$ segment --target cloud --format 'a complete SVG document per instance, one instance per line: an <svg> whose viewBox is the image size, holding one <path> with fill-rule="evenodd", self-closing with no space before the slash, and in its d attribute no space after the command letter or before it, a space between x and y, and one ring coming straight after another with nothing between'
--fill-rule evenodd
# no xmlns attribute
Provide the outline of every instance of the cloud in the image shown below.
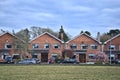
<svg viewBox="0 0 120 80"><path fill-rule="evenodd" d="M92 32L93 34L98 31L102 32L106 32L105 31L112 26L118 26L115 28L119 28L120 24L120 0L59 0L61 1L57 0L0 0L0 27L3 28L3 26L10 28L9 26L14 26L13 30L14 29L18 27L20 29L24 29L25 27L38 26L46 26L53 29L58 30L58 29L60 26L61 25L65 26L65 30L70 32L72 35L72 33L77 34L82 30L88 30ZM58 27L57 28L57 29L54 28Z"/></svg>

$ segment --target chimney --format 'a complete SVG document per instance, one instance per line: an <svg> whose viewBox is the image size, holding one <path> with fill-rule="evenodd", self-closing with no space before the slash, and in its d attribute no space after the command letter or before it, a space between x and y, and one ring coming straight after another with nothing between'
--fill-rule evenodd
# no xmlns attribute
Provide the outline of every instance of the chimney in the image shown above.
<svg viewBox="0 0 120 80"><path fill-rule="evenodd" d="M60 34L60 38L63 42L64 40L64 32L63 27L62 25L59 33Z"/></svg>
<svg viewBox="0 0 120 80"><path fill-rule="evenodd" d="M61 40L64 41L64 40L63 37L64 39L63 35L65 34L61 33Z"/></svg>
<svg viewBox="0 0 120 80"><path fill-rule="evenodd" d="M97 39L100 43L100 32L98 32L97 35Z"/></svg>

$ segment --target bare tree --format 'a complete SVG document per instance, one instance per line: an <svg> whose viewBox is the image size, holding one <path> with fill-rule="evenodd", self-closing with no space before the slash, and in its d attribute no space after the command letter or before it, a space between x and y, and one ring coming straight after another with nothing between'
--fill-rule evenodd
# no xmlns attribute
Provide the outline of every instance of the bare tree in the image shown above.
<svg viewBox="0 0 120 80"><path fill-rule="evenodd" d="M58 32L54 32L52 29L48 28L43 28L34 26L30 28L30 35L32 39L40 35L45 32L48 32L57 37L58 37Z"/></svg>

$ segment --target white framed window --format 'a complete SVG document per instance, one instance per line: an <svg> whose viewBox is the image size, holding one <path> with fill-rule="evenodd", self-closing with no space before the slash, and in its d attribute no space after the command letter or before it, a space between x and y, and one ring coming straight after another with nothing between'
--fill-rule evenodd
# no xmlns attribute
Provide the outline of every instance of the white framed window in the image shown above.
<svg viewBox="0 0 120 80"><path fill-rule="evenodd" d="M109 50L112 49L110 50L115 50L115 45L109 45Z"/></svg>
<svg viewBox="0 0 120 80"><path fill-rule="evenodd" d="M95 59L96 58L96 54L88 54L88 58L91 59Z"/></svg>
<svg viewBox="0 0 120 80"><path fill-rule="evenodd" d="M58 56L58 54L57 53L53 53L52 55L51 53L51 57L54 61Z"/></svg>
<svg viewBox="0 0 120 80"><path fill-rule="evenodd" d="M82 44L81 47L82 50L87 50L88 49L88 45L86 44Z"/></svg>
<svg viewBox="0 0 120 80"><path fill-rule="evenodd" d="M97 49L99 47L95 44L91 44L90 47L91 45L91 49Z"/></svg>
<svg viewBox="0 0 120 80"><path fill-rule="evenodd" d="M35 43L37 44L32 44L32 48L35 49L35 48L39 48L39 44Z"/></svg>
<svg viewBox="0 0 120 80"><path fill-rule="evenodd" d="M54 49L59 49L60 47L60 45L59 44L55 44L53 45Z"/></svg>
<svg viewBox="0 0 120 80"><path fill-rule="evenodd" d="M71 44L70 47L72 49L76 49L77 47L77 45L75 44Z"/></svg>
<svg viewBox="0 0 120 80"><path fill-rule="evenodd" d="M13 59L20 59L20 54L13 54L12 60Z"/></svg>
<svg viewBox="0 0 120 80"><path fill-rule="evenodd" d="M48 43L44 44L44 48L47 49L51 48L50 47L50 44L46 44Z"/></svg>
<svg viewBox="0 0 120 80"><path fill-rule="evenodd" d="M120 49L120 44L119 46L119 51Z"/></svg>
<svg viewBox="0 0 120 80"><path fill-rule="evenodd" d="M5 46L6 49L11 49L12 47L13 46L9 43L5 44Z"/></svg>
<svg viewBox="0 0 120 80"><path fill-rule="evenodd" d="M33 55L32 53L32 58L38 58L38 53L34 53Z"/></svg>
<svg viewBox="0 0 120 80"><path fill-rule="evenodd" d="M109 61L110 59L111 57L111 60L115 60L115 54L111 53L113 54L109 55Z"/></svg>

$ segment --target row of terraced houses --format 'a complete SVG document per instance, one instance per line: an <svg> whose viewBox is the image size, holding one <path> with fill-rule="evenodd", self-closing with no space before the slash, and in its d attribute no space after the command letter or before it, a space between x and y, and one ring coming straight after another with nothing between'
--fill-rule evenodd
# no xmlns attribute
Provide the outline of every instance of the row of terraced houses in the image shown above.
<svg viewBox="0 0 120 80"><path fill-rule="evenodd" d="M28 57L33 58L37 58L42 62L48 62L48 58L49 59L53 57L64 57L64 59L66 55L68 57L72 57L76 58L76 60L82 63L89 62L93 61L93 59L96 53L100 51L101 52L106 52L104 53L108 55L109 58L110 54L110 50L111 52L111 58L113 59L120 58L120 34L119 34L112 38L107 41L103 44L98 40L97 40L90 36L85 33L83 33L66 42L63 41L59 39L53 35L47 32L46 32L42 34L30 41L29 44ZM24 51L25 50L18 50L18 49L15 44L15 40L19 39L14 35L8 32L6 32L0 35L0 61L2 61L4 60L6 56L21 55L24 59L26 55Z"/></svg>

